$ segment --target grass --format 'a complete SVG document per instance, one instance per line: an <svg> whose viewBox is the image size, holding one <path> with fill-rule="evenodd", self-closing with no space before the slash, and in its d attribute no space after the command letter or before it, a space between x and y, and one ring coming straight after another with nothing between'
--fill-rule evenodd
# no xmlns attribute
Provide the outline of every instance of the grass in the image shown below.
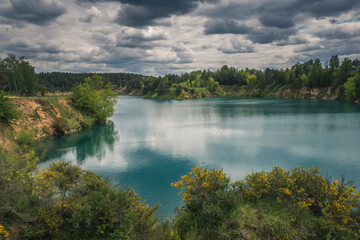
<svg viewBox="0 0 360 240"><path fill-rule="evenodd" d="M229 219L232 219L227 222L225 228L227 228L227 235L231 235L237 239L247 239L251 240L270 239L295 239L293 240L307 239L313 235L309 231L314 223L314 219L309 211L298 211L297 208L288 207L284 207L284 204L271 201L262 201L256 202L246 201L242 201L234 211Z"/></svg>
<svg viewBox="0 0 360 240"><path fill-rule="evenodd" d="M28 131L21 131L23 132L19 132L17 136L16 141L20 146L31 146L33 145L35 141L34 134L32 132Z"/></svg>

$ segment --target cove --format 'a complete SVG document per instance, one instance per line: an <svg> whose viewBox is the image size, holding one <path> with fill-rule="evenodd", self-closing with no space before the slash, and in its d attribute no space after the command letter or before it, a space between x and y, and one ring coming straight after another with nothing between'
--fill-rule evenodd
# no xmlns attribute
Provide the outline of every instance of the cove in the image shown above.
<svg viewBox="0 0 360 240"><path fill-rule="evenodd" d="M221 169L234 181L240 179L253 171L271 170L272 166L279 166L287 170L299 166L303 168L320 167L322 175L331 177L341 180L342 176L354 182L355 186L360 186L360 105L332 101L243 98L209 98L185 100L158 100L144 99L140 96L119 96L115 114L110 118L111 122L105 125L99 125L71 135L44 139L38 146L37 153L41 161L38 167L43 168L50 162L60 160L73 162L88 170L109 178L112 184L132 188L151 205L158 202L162 205L157 213L163 218L172 217L176 206L182 206L182 200L170 183L178 180L197 165L203 167Z"/></svg>

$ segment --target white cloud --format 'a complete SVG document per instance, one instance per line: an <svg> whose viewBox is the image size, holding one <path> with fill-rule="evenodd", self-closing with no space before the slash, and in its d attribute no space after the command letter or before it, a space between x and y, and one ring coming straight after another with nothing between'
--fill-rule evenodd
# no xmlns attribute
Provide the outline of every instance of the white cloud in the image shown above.
<svg viewBox="0 0 360 240"><path fill-rule="evenodd" d="M158 18L151 16L153 26L129 27L113 22L123 5L115 1L86 1L80 4L74 0L65 0L61 2L53 0L31 0L35 3L44 3L40 9L46 7L58 12L57 18L44 17L45 21L22 18L11 18L4 15L0 15L0 56L4 57L8 53L13 53L31 60L37 71L92 71L116 72L120 71L159 75L170 73L179 73L202 69L216 69L225 64L241 68L288 67L302 59L318 57L325 61L335 53L343 57L360 58L360 53L356 49L360 42L360 21L356 20L359 12L358 8L348 9L351 0L346 0L339 10L328 8L317 15L316 11L302 8L297 12L293 12L294 17L288 16L289 22L283 24L278 18L272 18L271 13L285 14L280 8L294 3L286 1L277 2L278 10L270 6L267 1L246 1L222 0L217 3L202 3L193 11ZM10 1L0 1L0 10L11 8ZM231 25L221 32L220 27L227 23ZM211 31L204 31L206 27L212 27ZM264 9L265 13L259 12L259 9ZM232 33L232 26L237 30Z"/></svg>

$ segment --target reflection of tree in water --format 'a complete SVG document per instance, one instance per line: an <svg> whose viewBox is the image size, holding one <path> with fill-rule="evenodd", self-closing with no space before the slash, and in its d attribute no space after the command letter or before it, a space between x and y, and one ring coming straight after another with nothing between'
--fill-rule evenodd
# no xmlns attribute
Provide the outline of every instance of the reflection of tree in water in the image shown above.
<svg viewBox="0 0 360 240"><path fill-rule="evenodd" d="M38 148L37 153L41 161L46 161L52 159L59 158L69 152L74 152L76 156L76 161L79 163L83 162L86 158L95 156L99 159L103 158L105 154L107 147L110 151L114 151L114 144L118 139L118 134L115 130L114 123L110 122L105 125L97 125L83 131L79 133L76 133L65 136L50 138L44 140L39 144Z"/></svg>
<svg viewBox="0 0 360 240"><path fill-rule="evenodd" d="M357 106L355 104L343 103L334 101L308 100L302 100L296 99L288 100L266 99L238 99L235 103L221 102L212 106L214 113L219 116L223 119L230 118L235 118L240 116L247 117L257 116L261 115L294 114L307 114L330 113L355 113L359 111Z"/></svg>

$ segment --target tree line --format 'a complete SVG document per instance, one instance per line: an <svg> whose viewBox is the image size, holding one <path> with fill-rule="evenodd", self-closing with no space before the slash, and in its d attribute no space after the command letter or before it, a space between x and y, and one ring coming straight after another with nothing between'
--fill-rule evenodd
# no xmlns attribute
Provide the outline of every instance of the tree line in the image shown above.
<svg viewBox="0 0 360 240"><path fill-rule="evenodd" d="M169 98L182 98L187 95L220 96L219 87L246 86L248 90L253 90L261 96L261 92L266 89L274 89L285 86L289 87L294 90L304 87L312 88L317 87L331 87L332 91L338 90L340 100L354 101L360 97L360 77L357 77L356 69L360 66L360 59L352 60L346 57L341 63L337 55L333 55L323 67L320 59L310 60L302 63L298 62L289 68L283 69L274 69L266 68L265 70L251 69L238 69L225 65L215 71L205 70L200 70L182 74L169 74L157 77L138 74L126 73L98 73L105 83L109 82L118 89L124 89L128 93L135 91L151 98L162 96ZM13 55L8 55L8 57L0 61L0 88L11 93L26 95L34 95L39 91L43 93L47 91L53 92L58 91L64 92L69 91L76 85L80 83L84 83L84 79L93 75L92 73L50 72L36 74L33 67L22 57L18 59Z"/></svg>
<svg viewBox="0 0 360 240"><path fill-rule="evenodd" d="M265 89L272 89L287 86L294 90L304 87L312 88L317 87L329 87L333 90L337 89L339 92L339 98L343 100L353 101L360 97L360 82L359 77L356 77L356 70L360 65L360 59L353 60L346 58L341 62L337 55L333 55L324 67L319 58L301 63L299 62L288 68L284 69L274 69L266 68L265 70L251 69L239 69L225 65L215 71L207 70L201 70L180 74L169 74L157 77L153 76L144 76L139 74L121 73L105 73L99 74L103 79L104 82L110 82L118 88L124 88L129 93L135 91L149 97L154 97L165 96L169 98L180 98L186 95L206 93L207 92L216 96L219 87L224 86L230 87L237 86L245 86L251 89L256 89L259 93ZM69 73L53 72L51 73L42 73L38 74L40 83L44 85L51 91L69 91L76 84L82 81L93 74L87 73ZM353 79L348 82L351 77Z"/></svg>
<svg viewBox="0 0 360 240"><path fill-rule="evenodd" d="M0 61L0 90L2 89L10 93L20 95L33 96L37 94L38 90L42 88L38 81L38 77L33 66L30 65L30 63L24 60L24 57L16 58L16 55L10 54L5 58Z"/></svg>
<svg viewBox="0 0 360 240"><path fill-rule="evenodd" d="M234 87L244 86L247 91L257 91L261 97L261 92L267 89L276 89L286 86L294 90L304 87L310 88L319 87L331 87L331 91L338 90L339 99L349 101L353 101L360 97L360 61L357 59L353 60L346 58L340 63L339 56L335 55L330 58L329 63L323 66L319 58L301 63L297 63L290 68L282 69L274 69L266 68L264 71L255 69L238 69L225 65L215 71L206 70L200 71L196 71L179 75L170 74L163 77L149 77L141 79L141 82L135 86L142 86L141 90L144 95L149 97L163 95L174 96L179 96L184 89L186 92L197 91L201 93L201 88L215 94L219 86L225 86L229 89L235 89ZM129 91L133 91L134 86L129 86Z"/></svg>
<svg viewBox="0 0 360 240"><path fill-rule="evenodd" d="M54 91L66 92L70 91L76 85L80 83L84 83L84 79L85 79L94 75L94 73L82 73L60 72L43 72L38 74L39 82L44 85L49 92L56 92ZM97 75L101 77L105 83L111 82L110 83L118 88L126 87L127 86L132 86L129 88L140 88L139 84L144 76L139 74L125 73L98 73Z"/></svg>

